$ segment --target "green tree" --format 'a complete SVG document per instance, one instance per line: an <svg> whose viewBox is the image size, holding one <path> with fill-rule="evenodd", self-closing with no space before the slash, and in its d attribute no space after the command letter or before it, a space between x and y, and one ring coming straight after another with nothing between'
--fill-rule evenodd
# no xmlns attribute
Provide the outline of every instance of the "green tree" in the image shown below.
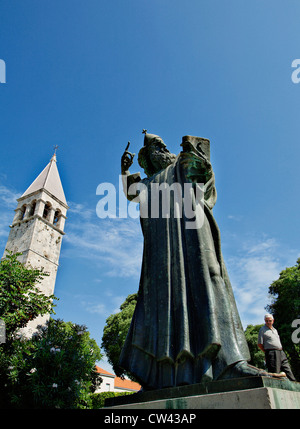
<svg viewBox="0 0 300 429"><path fill-rule="evenodd" d="M295 266L287 268L281 272L279 278L270 285L269 292L274 301L265 308L274 316L274 325L279 333L283 347L290 361L293 372L298 381L300 378L300 343L295 343L292 339L292 335L295 328L292 324L294 320L300 319L300 257Z"/></svg>
<svg viewBox="0 0 300 429"><path fill-rule="evenodd" d="M27 373L30 389L32 393L33 405L40 408L89 408L91 404L90 397L90 393L94 391L97 385L100 381L100 377L96 370L95 363L102 358L99 348L94 339L91 339L86 327L85 326L59 320L50 319L46 326L40 327L37 333L33 336L32 341L34 352L28 360L28 366L32 366Z"/></svg>
<svg viewBox="0 0 300 429"><path fill-rule="evenodd" d="M5 323L5 333L6 341L0 345L0 404L14 403L17 399L17 392L21 390L22 383L26 383L26 376L24 379L24 371L26 367L26 357L31 355L32 351L32 345L25 339L20 338L17 331L26 326L29 321L40 315L50 313L54 313L53 308L54 295L46 296L39 290L38 285L47 274L40 270L25 266L18 259L20 253L15 254L8 252L5 258L0 263L0 319Z"/></svg>
<svg viewBox="0 0 300 429"><path fill-rule="evenodd" d="M245 331L245 335L248 345L251 357L250 364L258 368L264 369L265 367L265 356L263 352L259 349L257 345L258 335L259 329L264 325L248 325Z"/></svg>
<svg viewBox="0 0 300 429"><path fill-rule="evenodd" d="M5 397L1 399L6 408L42 408L46 409L59 408L90 408L92 404L90 395L100 383L101 379L96 370L95 364L102 356L95 340L91 339L86 327L61 320L50 319L46 326L40 326L31 339L17 339L13 342L15 354L10 360L10 364L6 369L7 378L6 382Z"/></svg>
<svg viewBox="0 0 300 429"><path fill-rule="evenodd" d="M0 264L0 317L6 324L6 342L0 344L0 408L89 408L91 401L90 395L95 389L100 380L95 368L96 361L101 359L100 350L95 341L91 339L85 326L59 320L50 319L46 326L40 327L35 335L30 339L20 336L19 330L37 316L53 312L53 295L48 297L41 293L37 285L42 279L44 275L43 271L24 266L17 258L19 254L14 255L10 253Z"/></svg>
<svg viewBox="0 0 300 429"><path fill-rule="evenodd" d="M111 364L116 375L120 377L128 376L129 378L134 379L130 373L126 373L118 364L121 351L125 341L130 325L136 304L137 300L137 293L128 296L124 302L120 307L120 312L111 315L107 318L103 333L101 348L104 350L110 364Z"/></svg>
<svg viewBox="0 0 300 429"><path fill-rule="evenodd" d="M53 300L56 299L54 295L48 296L41 292L38 285L47 274L41 269L35 269L31 267L27 267L18 260L19 253L14 254L10 251L0 263L0 318L4 321L6 329L6 342L8 343L13 340L19 329L25 327L29 321L34 319L40 315L55 313L53 309L54 305Z"/></svg>
<svg viewBox="0 0 300 429"><path fill-rule="evenodd" d="M92 405L91 408L96 409L103 408L105 405L105 400L108 398L116 397L121 396L125 396L134 394L136 392L123 392L117 393L119 392L106 391L108 392L93 393L91 396L92 401Z"/></svg>

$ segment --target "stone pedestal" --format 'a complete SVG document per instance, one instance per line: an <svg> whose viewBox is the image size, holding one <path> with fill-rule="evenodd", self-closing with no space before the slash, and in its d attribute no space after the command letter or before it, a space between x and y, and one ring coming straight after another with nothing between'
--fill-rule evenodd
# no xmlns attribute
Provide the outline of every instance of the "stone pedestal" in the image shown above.
<svg viewBox="0 0 300 429"><path fill-rule="evenodd" d="M121 410L132 409L139 409L143 410L150 409L238 409L300 409L300 383L296 382L292 382L286 379L277 379L266 377L251 377L226 380L216 381L153 391L148 391L126 396L121 396L114 398L108 398L105 403L105 409L117 409Z"/></svg>

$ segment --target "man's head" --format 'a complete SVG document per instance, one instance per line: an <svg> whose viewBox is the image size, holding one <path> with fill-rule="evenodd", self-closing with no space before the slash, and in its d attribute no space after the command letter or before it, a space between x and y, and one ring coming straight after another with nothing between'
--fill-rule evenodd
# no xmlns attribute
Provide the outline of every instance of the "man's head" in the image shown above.
<svg viewBox="0 0 300 429"><path fill-rule="evenodd" d="M265 322L266 325L270 328L272 327L274 320L273 316L270 314L266 314L264 318Z"/></svg>
<svg viewBox="0 0 300 429"><path fill-rule="evenodd" d="M138 158L139 165L143 168L148 177L150 177L156 173L166 168L166 167L174 162L176 158L175 154L170 153L162 139L158 136L151 134L145 133L144 145L142 149L139 151Z"/></svg>

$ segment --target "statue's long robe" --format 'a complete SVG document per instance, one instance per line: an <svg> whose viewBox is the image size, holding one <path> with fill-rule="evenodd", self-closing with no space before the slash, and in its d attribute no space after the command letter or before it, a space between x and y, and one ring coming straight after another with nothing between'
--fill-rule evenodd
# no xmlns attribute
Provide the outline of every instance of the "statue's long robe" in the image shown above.
<svg viewBox="0 0 300 429"><path fill-rule="evenodd" d="M169 218L147 218L140 218L144 240L143 258L137 304L126 341L120 357L120 366L131 372L145 388L160 388L195 383L220 377L227 367L239 361L250 360L249 352L230 283L222 257L219 230L211 211L217 197L212 169L205 185L204 221L202 227L195 229L187 229L186 224L188 220L184 215L177 219L174 214L174 206L171 198L171 212ZM171 166L142 182L148 187L149 208L151 201L151 184L155 183L180 184L184 190L184 183L191 182L191 173L195 168L195 162L188 160L184 168L182 164L182 153ZM199 173L196 181L206 180L204 175Z"/></svg>

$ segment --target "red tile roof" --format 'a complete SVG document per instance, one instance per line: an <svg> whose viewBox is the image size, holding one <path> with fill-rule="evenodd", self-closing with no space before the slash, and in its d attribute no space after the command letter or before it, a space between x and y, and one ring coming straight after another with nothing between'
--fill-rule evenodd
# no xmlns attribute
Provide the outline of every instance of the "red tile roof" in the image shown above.
<svg viewBox="0 0 300 429"><path fill-rule="evenodd" d="M124 380L119 377L115 376L115 374L113 374L97 366L96 367L97 372L103 375L107 375L113 377L114 377L114 386L115 388L124 389L129 389L134 391L138 391L142 388L141 387L139 384L128 379L124 379Z"/></svg>
<svg viewBox="0 0 300 429"><path fill-rule="evenodd" d="M141 389L141 387L139 384L128 379L124 379L124 380L118 377L116 377L114 381L114 384L115 388L129 389L137 391Z"/></svg>
<svg viewBox="0 0 300 429"><path fill-rule="evenodd" d="M101 367L96 366L96 371L101 374L106 375L115 376L114 374L110 373L104 369L100 368Z"/></svg>

